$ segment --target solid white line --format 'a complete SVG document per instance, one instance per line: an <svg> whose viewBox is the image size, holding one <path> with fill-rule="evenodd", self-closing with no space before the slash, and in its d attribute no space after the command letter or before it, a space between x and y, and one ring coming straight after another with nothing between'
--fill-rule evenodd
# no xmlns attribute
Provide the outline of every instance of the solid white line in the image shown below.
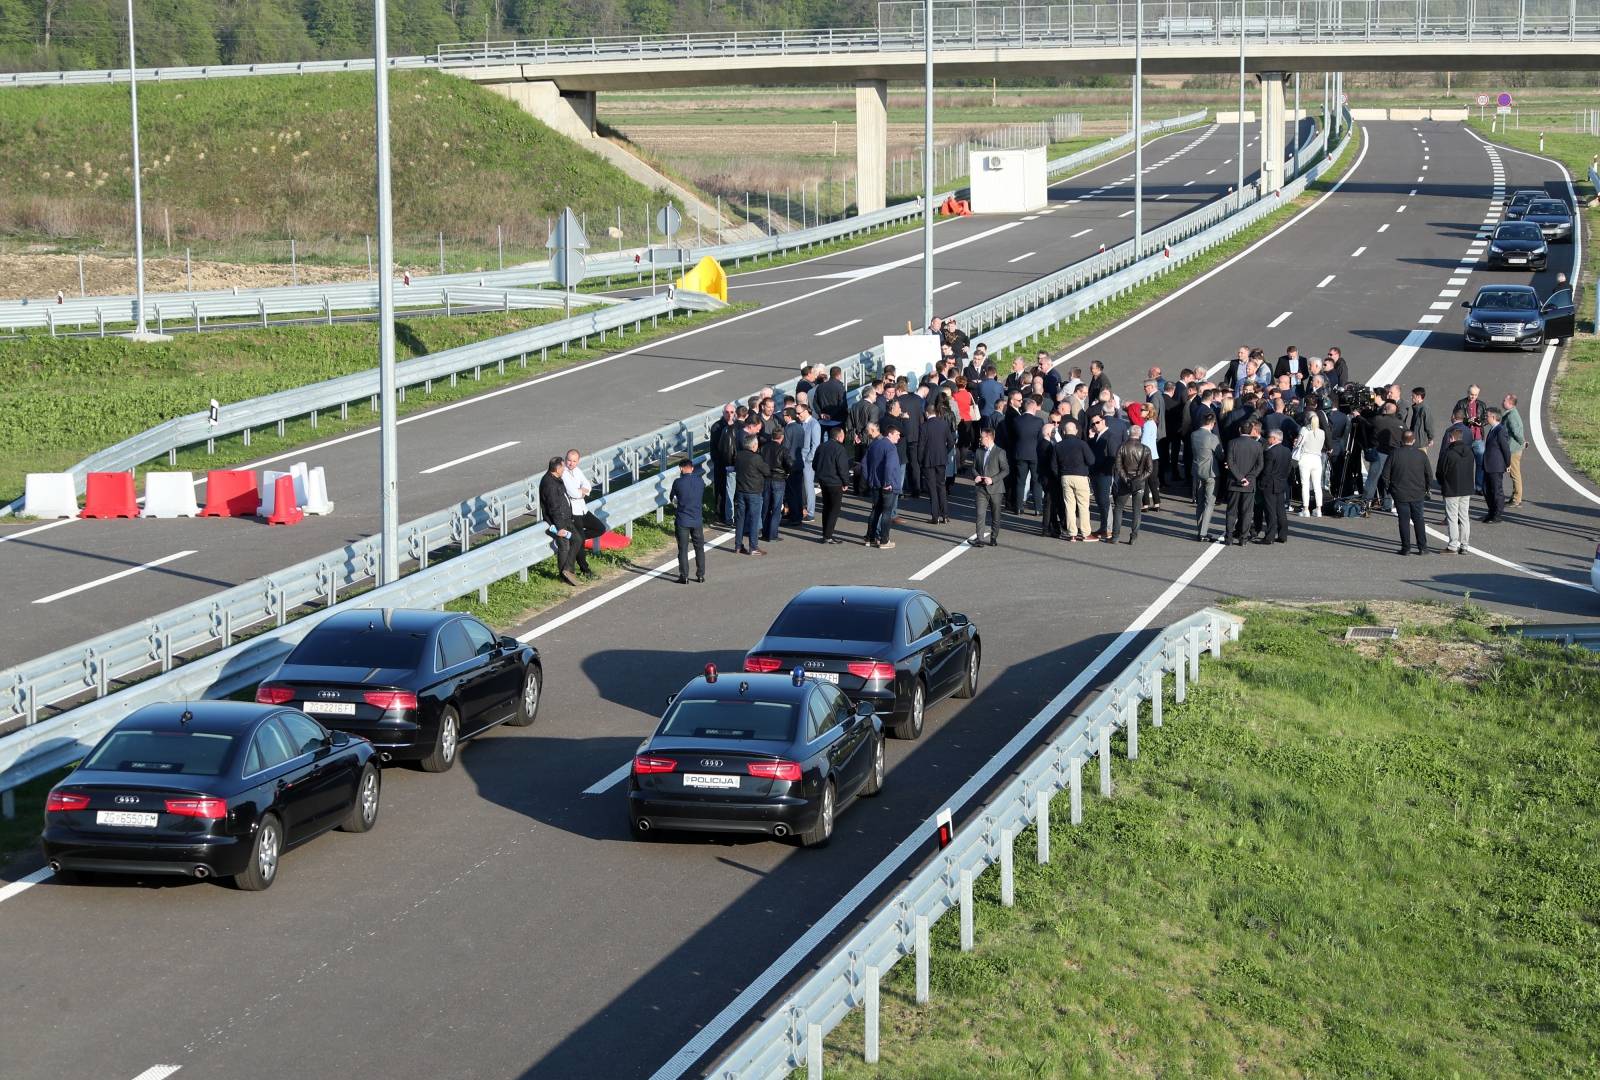
<svg viewBox="0 0 1600 1080"><path fill-rule="evenodd" d="M1467 552L1507 568L1548 582L1591 593L1592 589L1587 581L1580 583L1546 574L1532 569L1526 566L1493 554L1468 544ZM1448 544L1448 535L1428 525L1425 530L1429 535Z"/></svg>
<svg viewBox="0 0 1600 1080"><path fill-rule="evenodd" d="M1037 215L1029 215L1021 218L1020 220L1025 221L1023 222L1037 220Z"/></svg>
<svg viewBox="0 0 1600 1080"><path fill-rule="evenodd" d="M1367 249L1366 246L1361 246L1351 253L1352 258L1361 256Z"/></svg>
<svg viewBox="0 0 1600 1080"><path fill-rule="evenodd" d="M715 376L722 373L726 369L716 369L681 381L660 389L657 393L665 393L679 389L683 387Z"/></svg>
<svg viewBox="0 0 1600 1080"><path fill-rule="evenodd" d="M654 569L637 576L598 596L519 635L518 640L525 642L531 641L565 625L656 578L676 569L677 563L675 554ZM729 531L707 540L705 545L708 549L716 547L733 538L733 533Z"/></svg>
<svg viewBox="0 0 1600 1080"><path fill-rule="evenodd" d="M90 590L97 587L132 575L151 568L157 567L196 553L196 550L185 550L136 566L130 567L103 577L34 600L33 604L45 604Z"/></svg>
<svg viewBox="0 0 1600 1080"><path fill-rule="evenodd" d="M926 853L933 818L911 830L903 841L790 946L661 1067L652 1074L651 1080L677 1080L763 999L787 979L798 964L847 921L854 918L857 907L901 869L911 858ZM1213 543L1114 640L1011 738L1009 742L942 804L944 808L959 811L978 794L1070 704L1099 677L1100 673L1223 551L1223 545Z"/></svg>
<svg viewBox="0 0 1600 1080"><path fill-rule="evenodd" d="M50 522L0 536L0 543L6 542L18 539L72 523L79 519L71 518L65 518Z"/></svg>
<svg viewBox="0 0 1600 1080"><path fill-rule="evenodd" d="M937 287L932 290L934 294L957 286L963 283L959 280L956 280Z"/></svg>
<svg viewBox="0 0 1600 1080"><path fill-rule="evenodd" d="M181 1069L182 1065L154 1065L139 1074L132 1080L164 1080L173 1075Z"/></svg>
<svg viewBox="0 0 1600 1080"><path fill-rule="evenodd" d="M1034 251L1029 251L1008 260L1007 259L1008 264L1013 264L1033 256L1037 253Z"/></svg>
<svg viewBox="0 0 1600 1080"><path fill-rule="evenodd" d="M1381 234L1387 231L1389 227L1389 223L1385 223L1380 225L1377 232Z"/></svg>
<svg viewBox="0 0 1600 1080"><path fill-rule="evenodd" d="M976 533L955 544L947 551L910 576L908 580L915 581L924 580L971 548L972 542L978 537Z"/></svg>
<svg viewBox="0 0 1600 1080"><path fill-rule="evenodd" d="M1334 195L1359 170L1370 145L1370 139L1363 139L1360 152L1348 171L1310 206L1242 251L1161 299L1134 314L1122 322L1081 344L1057 359L1058 362L1076 357L1165 306L1253 253L1274 238L1292 227Z"/></svg>
<svg viewBox="0 0 1600 1080"><path fill-rule="evenodd" d="M1430 334L1428 330L1413 330L1407 336L1394 350L1368 382L1368 385L1388 385L1394 381L1427 340Z"/></svg>
<svg viewBox="0 0 1600 1080"><path fill-rule="evenodd" d="M1093 231L1092 227L1081 230L1071 235L1069 238L1079 238Z"/></svg>
<svg viewBox="0 0 1600 1080"><path fill-rule="evenodd" d="M1269 323L1267 328L1276 328L1289 318L1294 313L1291 311L1285 311L1278 316Z"/></svg>
<svg viewBox="0 0 1600 1080"><path fill-rule="evenodd" d="M0 887L0 903L20 895L35 885L50 879L53 875L53 871L47 866L32 872L16 880Z"/></svg>
<svg viewBox="0 0 1600 1080"><path fill-rule="evenodd" d="M863 320L860 318L856 318L819 331L814 334L815 337L820 337L856 324Z"/></svg>
<svg viewBox="0 0 1600 1080"><path fill-rule="evenodd" d="M602 794L628 777L632 764L632 758L613 771L583 790L582 795L593 795Z"/></svg>
<svg viewBox="0 0 1600 1080"><path fill-rule="evenodd" d="M1546 384L1557 349L1556 345L1547 345L1536 378L1529 405L1529 429L1536 448L1554 473L1572 490L1590 502L1600 505L1600 497L1573 478L1560 464L1551 451L1545 439L1541 421L1541 403Z"/></svg>
<svg viewBox="0 0 1600 1080"><path fill-rule="evenodd" d="M1319 282L1316 288L1324 288L1333 281L1335 280L1336 275L1330 274Z"/></svg>
<svg viewBox="0 0 1600 1080"><path fill-rule="evenodd" d="M419 475L429 475L437 473L463 463L477 459L520 444L520 440L511 440L446 462L421 471Z"/></svg>

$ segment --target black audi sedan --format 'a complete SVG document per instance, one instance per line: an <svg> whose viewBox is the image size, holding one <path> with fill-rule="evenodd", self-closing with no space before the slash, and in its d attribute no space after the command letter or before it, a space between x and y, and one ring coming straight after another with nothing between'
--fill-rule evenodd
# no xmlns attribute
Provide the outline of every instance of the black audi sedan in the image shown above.
<svg viewBox="0 0 1600 1080"><path fill-rule="evenodd" d="M48 793L41 844L49 865L64 878L78 871L230 879L245 891L265 890L276 880L283 852L333 828L362 833L372 828L378 816L381 781L372 745L342 732L331 732L297 710L240 702L207 700L144 706L118 723L71 773Z"/></svg>
<svg viewBox="0 0 1600 1080"><path fill-rule="evenodd" d="M643 839L658 829L755 833L780 838L796 836L803 847L819 846L831 839L837 812L856 797L878 795L884 784L884 738L882 724L866 702L854 707L836 686L798 669L786 674L719 675L713 664L670 699L668 709L653 735L640 745L632 764L629 791L630 820L634 835Z"/></svg>
<svg viewBox="0 0 1600 1080"><path fill-rule="evenodd" d="M416 760L426 772L443 772L454 766L461 742L503 723L524 727L535 722L542 688L542 668L537 650L512 637L498 635L473 617L446 611L387 609L357 609L334 614L313 628L255 693L258 702L299 707L328 725L372 741L382 761Z"/></svg>
<svg viewBox="0 0 1600 1080"><path fill-rule="evenodd" d="M1541 189L1519 189L1513 192L1506 205L1504 213L1505 220L1511 221L1520 220L1528 205L1534 201L1548 199L1549 195L1545 190Z"/></svg>
<svg viewBox="0 0 1600 1080"><path fill-rule="evenodd" d="M800 667L809 675L838 686L854 702L869 702L897 738L916 739L922 732L926 706L947 696L969 698L976 692L982 645L975 625L963 614L948 612L929 595L919 590L865 586L815 586L800 592L785 606L758 644L745 656L745 671L762 674Z"/></svg>
<svg viewBox="0 0 1600 1080"><path fill-rule="evenodd" d="M1546 198L1531 202L1521 215L1520 221L1537 225L1546 240L1554 242L1571 242L1573 238L1573 222L1571 210L1560 200Z"/></svg>
<svg viewBox="0 0 1600 1080"><path fill-rule="evenodd" d="M1576 316L1571 289L1558 289L1542 302L1533 288L1527 285L1494 284L1483 286L1473 299L1462 304L1468 311L1463 323L1463 346L1469 350L1484 348L1512 348L1537 349L1549 338L1563 339L1571 335Z"/></svg>
<svg viewBox="0 0 1600 1080"><path fill-rule="evenodd" d="M1536 271L1547 269L1548 246L1537 224L1525 221L1505 222L1498 226L1489 242L1487 260L1488 266L1492 268L1524 268Z"/></svg>

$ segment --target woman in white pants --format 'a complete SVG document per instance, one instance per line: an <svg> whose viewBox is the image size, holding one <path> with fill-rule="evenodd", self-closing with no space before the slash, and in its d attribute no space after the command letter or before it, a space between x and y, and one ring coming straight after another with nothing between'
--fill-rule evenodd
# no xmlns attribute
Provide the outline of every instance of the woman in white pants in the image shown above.
<svg viewBox="0 0 1600 1080"><path fill-rule="evenodd" d="M1295 455L1298 468L1302 499L1302 518L1322 513L1323 493L1322 483L1324 468L1323 453L1327 435L1321 428L1319 418L1315 412L1310 412L1296 442Z"/></svg>

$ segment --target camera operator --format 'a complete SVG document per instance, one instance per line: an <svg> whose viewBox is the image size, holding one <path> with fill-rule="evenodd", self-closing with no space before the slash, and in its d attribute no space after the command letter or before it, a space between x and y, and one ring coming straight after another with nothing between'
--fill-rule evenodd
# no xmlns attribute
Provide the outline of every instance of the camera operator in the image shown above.
<svg viewBox="0 0 1600 1080"><path fill-rule="evenodd" d="M1364 409L1362 414L1368 432L1367 445L1363 455L1368 465L1368 472L1362 496L1368 512L1381 500L1381 510L1388 513L1392 508L1392 501L1383 474L1389 458L1400 443L1400 437L1403 430L1396 402L1384 400L1381 392L1374 395L1374 412L1369 416Z"/></svg>

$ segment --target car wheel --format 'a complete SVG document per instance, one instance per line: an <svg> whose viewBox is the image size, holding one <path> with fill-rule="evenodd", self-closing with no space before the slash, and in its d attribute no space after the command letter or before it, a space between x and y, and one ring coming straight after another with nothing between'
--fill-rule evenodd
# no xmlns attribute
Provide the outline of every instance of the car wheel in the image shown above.
<svg viewBox="0 0 1600 1080"><path fill-rule="evenodd" d="M460 732L459 716L454 707L447 706L442 712L439 719L439 728L434 749L421 763L423 770L434 773L441 773L453 767L458 753Z"/></svg>
<svg viewBox="0 0 1600 1080"><path fill-rule="evenodd" d="M912 740L919 738L923 730L925 705L925 689L922 681L919 677L914 684L913 691L906 719L898 722L894 725L894 735L898 738Z"/></svg>
<svg viewBox="0 0 1600 1080"><path fill-rule="evenodd" d="M339 827L342 832L363 833L370 830L375 824L380 806L381 786L378 769L369 762L364 768L359 779L356 799Z"/></svg>
<svg viewBox="0 0 1600 1080"><path fill-rule="evenodd" d="M975 696L981 659L981 647L975 638L969 645L969 653L962 685L954 696L963 699L969 699Z"/></svg>
<svg viewBox="0 0 1600 1080"><path fill-rule="evenodd" d="M282 828L276 816L268 815L257 828L246 868L234 877L235 886L243 891L265 891L275 881L283 848L283 837Z"/></svg>
<svg viewBox="0 0 1600 1080"><path fill-rule="evenodd" d="M516 714L509 723L513 726L529 726L536 720L542 689L540 669L536 666L530 664L526 670L521 692L518 698Z"/></svg>
<svg viewBox="0 0 1600 1080"><path fill-rule="evenodd" d="M861 795L866 796L875 796L882 791L885 773L885 739L881 736L877 736L874 741L873 760L866 779L861 789Z"/></svg>
<svg viewBox="0 0 1600 1080"><path fill-rule="evenodd" d="M810 848L825 845L831 837L833 830L835 810L835 792L833 783L830 779L824 788L822 806L814 826L800 834L800 842L803 847Z"/></svg>

